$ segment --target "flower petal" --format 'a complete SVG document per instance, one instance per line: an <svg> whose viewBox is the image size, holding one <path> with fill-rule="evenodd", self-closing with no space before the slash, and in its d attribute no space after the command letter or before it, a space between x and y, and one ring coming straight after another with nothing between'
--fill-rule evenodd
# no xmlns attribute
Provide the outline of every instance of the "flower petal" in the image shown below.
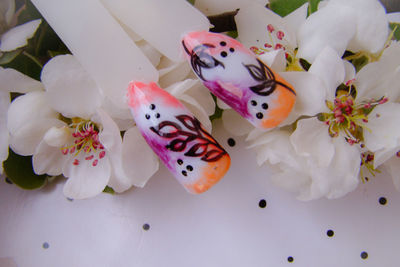
<svg viewBox="0 0 400 267"><path fill-rule="evenodd" d="M25 156L33 155L37 147L42 140L47 130L54 126L57 127L61 127L65 125L65 123L57 119L51 118L41 118L27 123L21 127L16 131L12 134L10 134L10 146L15 153Z"/></svg>
<svg viewBox="0 0 400 267"><path fill-rule="evenodd" d="M14 16L15 10L15 0L4 0L0 2L0 11L1 15L0 16L4 16L5 23L8 25L10 25Z"/></svg>
<svg viewBox="0 0 400 267"><path fill-rule="evenodd" d="M103 126L103 130L100 132L99 137L101 144L105 147L106 151L106 156L110 161L112 170L110 179L108 183L116 192L122 192L128 189L133 185L130 179L127 175L123 167L122 154L122 141L119 129L115 122L112 119L104 110L98 108L97 115L99 116L101 125Z"/></svg>
<svg viewBox="0 0 400 267"><path fill-rule="evenodd" d="M235 10L244 6L248 4L247 2L243 2L242 0L221 0L217 1L211 0L198 0L194 1L194 6L207 16L215 15Z"/></svg>
<svg viewBox="0 0 400 267"><path fill-rule="evenodd" d="M150 61L155 68L160 62L160 61L162 54L159 52L147 42L145 40L141 40L137 42L136 43L136 44L142 51Z"/></svg>
<svg viewBox="0 0 400 267"><path fill-rule="evenodd" d="M229 132L235 136L241 136L250 133L254 128L251 123L242 117L235 111L231 109L228 109L223 112L222 116L222 120L224 128Z"/></svg>
<svg viewBox="0 0 400 267"><path fill-rule="evenodd" d="M123 167L127 174L130 178L133 185L140 187L144 187L147 182L157 171L159 167L159 161L157 157L145 141L137 127L133 127L125 132L123 140L122 155Z"/></svg>
<svg viewBox="0 0 400 267"><path fill-rule="evenodd" d="M295 33L299 30L300 26L304 23L307 17L309 4L305 3L300 7L295 10L283 18L285 26L287 27L289 31ZM296 41L292 43L296 44L298 42Z"/></svg>
<svg viewBox="0 0 400 267"><path fill-rule="evenodd" d="M254 139L251 143L250 148L255 148L257 157L257 163L260 165L267 161L271 164L279 164L283 162L284 168L289 167L300 172L305 162L305 160L297 155L295 151L293 146L290 141L290 136L287 131L279 130L272 130L261 135Z"/></svg>
<svg viewBox="0 0 400 267"><path fill-rule="evenodd" d="M335 96L336 88L344 81L345 75L345 69L343 61L336 51L327 45L315 59L312 65L309 70L309 72L318 76L324 83L327 89L327 99L333 100Z"/></svg>
<svg viewBox="0 0 400 267"><path fill-rule="evenodd" d="M367 126L370 130L364 131L364 136L365 144L368 149L373 152L377 151L381 149L391 149L396 147L400 145L400 104L396 103L387 103L380 105L376 106L373 111L369 114Z"/></svg>
<svg viewBox="0 0 400 267"><path fill-rule="evenodd" d="M388 13L387 16L388 21L392 23L393 22L400 23L400 12L391 12L393 13Z"/></svg>
<svg viewBox="0 0 400 267"><path fill-rule="evenodd" d="M10 104L10 95L8 92L2 91L0 89L0 174L4 173L3 172L3 169L2 162L8 158L9 146L9 134L7 128L7 111Z"/></svg>
<svg viewBox="0 0 400 267"><path fill-rule="evenodd" d="M9 68L4 69L0 67L0 81L1 79L0 87L0 91L16 92L21 93L26 93L32 91L38 91L44 89L43 84L38 81L32 78L13 69Z"/></svg>
<svg viewBox="0 0 400 267"><path fill-rule="evenodd" d="M33 37L34 34L39 26L41 22L41 19L37 19L15 27L11 29L5 33L1 36L0 49L0 50L5 52L12 51L16 49L24 46L27 45L27 40Z"/></svg>
<svg viewBox="0 0 400 267"><path fill-rule="evenodd" d="M313 181L311 187L311 194L309 199L314 199L320 197L320 193L322 192L324 196L330 199L339 198L352 191L356 188L359 182L360 161L360 152L357 146L352 146L347 143L344 138L339 137L337 138L331 138L335 149L333 158L328 168L315 169L311 166Z"/></svg>
<svg viewBox="0 0 400 267"><path fill-rule="evenodd" d="M356 80L354 84L357 89L357 97L364 99L373 98L378 99L384 96L389 97L390 100L394 101L399 97L400 85L400 42L392 42L390 46L385 49L379 61L370 63L368 64L359 71L356 76Z"/></svg>
<svg viewBox="0 0 400 267"><path fill-rule="evenodd" d="M356 32L356 24L352 16L354 11L353 9L344 5L329 4L309 16L304 24L299 29L297 37L299 49L297 56L303 58L312 63L316 57L326 46L330 46L341 56L342 56L350 40L352 39Z"/></svg>
<svg viewBox="0 0 400 267"><path fill-rule="evenodd" d="M46 133L43 138L47 145L54 147L61 147L67 145L65 144L73 143L73 138L72 134L68 128L68 127L64 126L64 127L57 128L59 127L51 127Z"/></svg>
<svg viewBox="0 0 400 267"><path fill-rule="evenodd" d="M82 153L75 157L70 157L64 166L63 171L64 175L69 178L68 179L65 184L63 190L65 196L74 199L81 199L93 197L102 192L106 186L110 178L111 172L111 167L110 163L106 157L100 160L96 166L92 166L92 162L84 159L85 155ZM76 160L80 161L78 165L74 165L73 162Z"/></svg>
<svg viewBox="0 0 400 267"><path fill-rule="evenodd" d="M315 75L311 73L307 72L283 72L279 73L285 80L292 84L296 91L296 101L294 106L291 112L284 122L281 123L281 126L287 125L292 123L300 117L304 115L313 116L321 112L327 111L327 106L326 108L325 102L327 95L325 86L319 78Z"/></svg>
<svg viewBox="0 0 400 267"><path fill-rule="evenodd" d="M354 0L350 1L346 0L333 0L331 4L336 4L349 7L353 9L352 16L351 18L356 22L356 34L350 42L348 48L351 51L368 51L372 53L376 53L382 49L387 39L389 31L388 22L386 15L386 12L383 6L379 1L373 0ZM374 23L371 23L371 18L373 18Z"/></svg>
<svg viewBox="0 0 400 267"><path fill-rule="evenodd" d="M273 70L277 72L281 72L285 71L286 67L286 60L285 53L283 49L277 49L279 50L274 50L270 52L267 52L263 54L258 56L259 59L268 66L272 68Z"/></svg>
<svg viewBox="0 0 400 267"><path fill-rule="evenodd" d="M283 32L285 36L285 39L291 46L296 47L296 42L295 33L290 31L285 27L285 23L284 19L267 8L263 5L257 2L253 2L244 6L240 9L238 13L235 17L235 21L237 26L238 34L238 38L246 47L250 47L254 46L259 47L263 47L265 43L271 43L270 36L268 33L267 28L269 24L273 25L275 29Z"/></svg>
<svg viewBox="0 0 400 267"><path fill-rule="evenodd" d="M58 113L52 109L49 105L44 92L40 91L34 91L21 96L15 99L11 104L8 111L7 124L8 129L11 135L15 134L20 128L27 124L46 118L51 119L51 118L55 119L58 118Z"/></svg>
<svg viewBox="0 0 400 267"><path fill-rule="evenodd" d="M63 55L52 58L45 66L42 71L41 78L47 92L47 96L50 104L53 108L61 113L66 117L74 117L89 118L101 104L102 100L102 94L96 84L75 58L71 55Z"/></svg>
<svg viewBox="0 0 400 267"><path fill-rule="evenodd" d="M37 147L34 154L32 160L34 172L39 175L43 174L47 174L52 176L56 176L62 174L62 170L65 163L68 159L68 156L63 154L60 147L51 146L46 143L45 140L42 140Z"/></svg>
<svg viewBox="0 0 400 267"><path fill-rule="evenodd" d="M332 138L329 136L327 127L324 123L315 118L311 118L307 119L303 119L298 121L296 131L291 135L290 140L293 145L295 150L299 155L304 156L311 157L320 167L324 167L328 166L331 162L334 155L335 151Z"/></svg>
<svg viewBox="0 0 400 267"><path fill-rule="evenodd" d="M393 182L394 185L397 191L400 191L400 175L399 177L400 169L400 165L399 158L395 156L394 155L391 159L386 162L385 161L385 166L387 169L392 178Z"/></svg>
<svg viewBox="0 0 400 267"><path fill-rule="evenodd" d="M181 62L177 63L170 60L164 57L165 58L162 58L160 63L158 67L160 68L159 73L160 78L159 80L159 84L161 88L166 88L177 82L182 80L191 72L191 68L190 67L186 62Z"/></svg>

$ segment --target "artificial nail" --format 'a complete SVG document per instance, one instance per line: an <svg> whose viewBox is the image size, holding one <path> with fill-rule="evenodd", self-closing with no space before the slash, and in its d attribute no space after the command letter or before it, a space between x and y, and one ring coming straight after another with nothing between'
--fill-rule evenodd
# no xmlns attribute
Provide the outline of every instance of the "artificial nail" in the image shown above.
<svg viewBox="0 0 400 267"><path fill-rule="evenodd" d="M250 122L256 127L264 129L270 129L279 125L290 113L294 105L296 98L296 93L293 87L256 57L253 53L236 40L225 35L221 34L203 31L187 33L182 40L183 47L187 55L193 70L207 88L216 96L222 100Z"/></svg>
<svg viewBox="0 0 400 267"><path fill-rule="evenodd" d="M176 178L185 188L188 192L197 194L206 191L221 179L229 169L230 163L230 158L228 154L218 143L203 127L199 121L193 116L189 110L174 97L167 92L160 88L154 83L147 84L140 82L130 82L128 89L128 103L137 126L141 132L146 141Z"/></svg>

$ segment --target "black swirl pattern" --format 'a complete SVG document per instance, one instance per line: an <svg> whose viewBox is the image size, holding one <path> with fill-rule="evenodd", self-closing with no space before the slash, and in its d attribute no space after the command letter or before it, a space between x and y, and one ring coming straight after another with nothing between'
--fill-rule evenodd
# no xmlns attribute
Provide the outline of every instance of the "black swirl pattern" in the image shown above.
<svg viewBox="0 0 400 267"><path fill-rule="evenodd" d="M287 89L295 95L296 95L294 90L288 86L278 81L276 81L275 76L271 70L258 59L257 60L259 66L252 64L243 64L248 71L252 78L260 83L256 85L251 87L250 86L250 90L254 92L255 94L263 96L267 96L275 91L277 85L280 85Z"/></svg>
<svg viewBox="0 0 400 267"><path fill-rule="evenodd" d="M205 51L209 48L215 48L215 46L211 44L202 44L195 47L194 47L192 51L189 51L184 42L182 40L182 44L186 53L190 56L190 61L192 68L199 78L205 81L205 79L203 76L202 72L202 68L209 69L214 68L218 66L225 68L224 64L220 61L219 61L215 58Z"/></svg>
<svg viewBox="0 0 400 267"><path fill-rule="evenodd" d="M173 139L167 144L166 148L175 152L182 152L186 150L184 154L185 156L194 157L201 157L201 160L208 162L213 162L217 161L227 153L210 134L203 129L200 122L195 118L188 115L179 115L175 118L180 122L164 121L160 122L156 127L150 127L150 130L157 134L159 136L164 138Z"/></svg>

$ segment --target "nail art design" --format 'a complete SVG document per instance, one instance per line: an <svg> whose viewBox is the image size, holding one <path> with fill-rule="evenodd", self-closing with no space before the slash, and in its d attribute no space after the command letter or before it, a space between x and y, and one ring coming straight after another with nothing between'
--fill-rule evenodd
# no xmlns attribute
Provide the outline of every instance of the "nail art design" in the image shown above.
<svg viewBox="0 0 400 267"><path fill-rule="evenodd" d="M221 179L229 169L230 163L230 158L228 154L218 143L203 127L199 121L192 115L188 109L184 106L174 97L160 88L154 83L147 84L139 82L131 82L128 89L128 103L131 109L132 114L139 129L147 142L161 160L174 175L179 182L191 193L201 193L207 190Z"/></svg>
<svg viewBox="0 0 400 267"><path fill-rule="evenodd" d="M296 99L296 93L293 87L256 57L253 53L236 40L225 35L221 34L203 31L189 33L183 38L182 43L184 49L187 55L193 70L207 88L215 95L238 112L242 116L248 120L255 126L259 128L268 129L273 128L280 124L289 114L293 107Z"/></svg>

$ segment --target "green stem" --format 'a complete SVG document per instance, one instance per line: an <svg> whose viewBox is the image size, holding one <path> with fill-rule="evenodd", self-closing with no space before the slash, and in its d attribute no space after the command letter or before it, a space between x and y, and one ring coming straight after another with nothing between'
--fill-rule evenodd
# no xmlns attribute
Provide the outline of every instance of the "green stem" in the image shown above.
<svg viewBox="0 0 400 267"><path fill-rule="evenodd" d="M41 68L43 68L43 65L37 60L39 59L37 59L33 56L27 52L25 51L24 50L22 54L30 59Z"/></svg>

